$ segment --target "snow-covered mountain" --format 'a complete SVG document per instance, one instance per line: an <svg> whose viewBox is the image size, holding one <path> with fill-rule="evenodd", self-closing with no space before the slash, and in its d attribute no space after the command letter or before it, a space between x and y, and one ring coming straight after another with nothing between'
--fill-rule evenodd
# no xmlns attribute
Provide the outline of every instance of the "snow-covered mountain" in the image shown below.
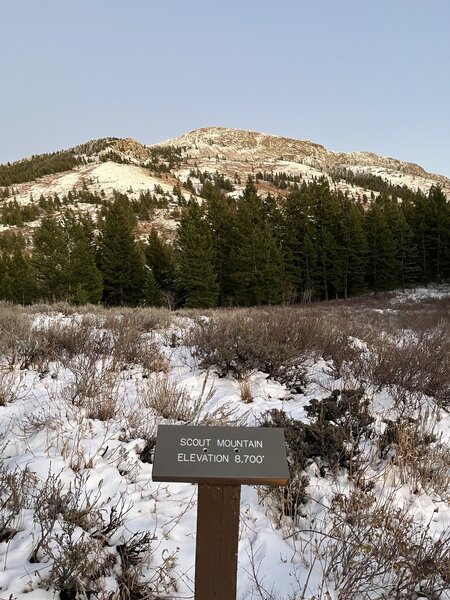
<svg viewBox="0 0 450 600"><path fill-rule="evenodd" d="M255 178L260 194L284 195L296 181L310 182L316 178L325 177L330 181L330 185L355 198L377 194L377 184L383 183L427 192L432 185L440 185L446 195L450 194L450 179L442 175L428 173L419 165L392 158L382 157L370 152L341 153L331 151L316 143L254 132L220 127L209 127L197 129L172 140L168 140L156 145L148 146L131 139L108 138L91 141L62 152L76 160L76 164L66 170L37 177L33 174L19 182L8 182L8 177L0 177L0 203L13 200L23 206L38 202L43 197L63 197L76 190L83 190L106 199L112 198L115 191L126 194L132 199L138 199L141 193L150 193L166 201L167 206L156 214L156 222L167 229L173 229L175 210L179 202L175 189L187 199L198 194L201 187L199 174L208 173L229 181L230 187L226 192L237 197L241 192L249 175ZM79 198L76 204L78 211L96 212L95 202L85 203ZM41 160L42 156L35 156L0 169L13 169ZM278 187L272 178L281 175L286 177L287 186ZM141 225L143 232L149 228Z"/></svg>
<svg viewBox="0 0 450 600"><path fill-rule="evenodd" d="M434 183L448 188L450 180L444 176L428 173L419 165L392 158L379 156L371 152L357 152L347 153L330 151L323 146L313 142L248 131L218 127L196 129L173 140L169 140L159 145L183 148L183 156L189 165L193 160L199 165L209 166L211 160L215 161L217 171L227 170L231 175L231 170L226 166L239 165L239 173L250 173L254 170L270 169L295 174L315 175L320 174L327 175L333 170L345 168L377 175L397 185L405 185L414 189L426 189Z"/></svg>

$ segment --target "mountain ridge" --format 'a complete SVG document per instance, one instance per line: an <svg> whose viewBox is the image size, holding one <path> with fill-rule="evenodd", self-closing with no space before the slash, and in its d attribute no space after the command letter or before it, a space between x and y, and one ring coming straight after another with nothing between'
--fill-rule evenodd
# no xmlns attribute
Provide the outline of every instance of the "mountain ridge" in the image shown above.
<svg viewBox="0 0 450 600"><path fill-rule="evenodd" d="M412 175L449 180L446 176L426 171L423 167L416 163L405 161L392 157L379 155L369 150L347 152L328 150L324 145L311 141L246 130L212 126L195 129L176 138L165 141L152 146L182 146L188 143L202 143L206 146L225 146L224 142L230 145L234 145L237 149L265 149L283 151L283 155L290 160L298 160L306 157L317 158L325 158L324 162L339 165L348 163L352 159L362 166L367 166L374 162L390 168L398 167L398 170Z"/></svg>
<svg viewBox="0 0 450 600"><path fill-rule="evenodd" d="M253 178L260 194L284 197L295 184L310 183L324 177L333 189L357 200L369 199L385 188L394 194L404 187L425 193L434 185L439 185L446 196L450 197L450 179L442 175L427 172L419 165L367 151L347 153L331 151L319 143L252 131L219 127L202 127L157 144L146 145L132 138L109 137L96 139L50 154L34 155L11 164L0 166L0 211L4 217L5 206L13 201L20 207L38 204L42 197L66 197L76 191L91 195L90 204L81 201L79 192L75 210L96 215L95 199L112 200L116 193L127 194L131 200L138 201L141 194L150 194L167 207L158 213L158 226L174 231L180 198L199 197L205 176L213 180L219 176L226 185L225 193L236 198L241 194L249 175ZM28 176L26 169L33 165ZM9 175L12 183L6 184Z"/></svg>

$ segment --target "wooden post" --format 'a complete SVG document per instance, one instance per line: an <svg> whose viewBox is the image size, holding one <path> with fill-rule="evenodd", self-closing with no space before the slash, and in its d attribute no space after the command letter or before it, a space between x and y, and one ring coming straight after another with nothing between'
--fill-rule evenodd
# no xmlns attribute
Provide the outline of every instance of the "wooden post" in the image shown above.
<svg viewBox="0 0 450 600"><path fill-rule="evenodd" d="M239 527L240 499L240 485L220 485L198 484L197 530L195 580L195 600L235 600L236 596L237 576L237 562Z"/></svg>

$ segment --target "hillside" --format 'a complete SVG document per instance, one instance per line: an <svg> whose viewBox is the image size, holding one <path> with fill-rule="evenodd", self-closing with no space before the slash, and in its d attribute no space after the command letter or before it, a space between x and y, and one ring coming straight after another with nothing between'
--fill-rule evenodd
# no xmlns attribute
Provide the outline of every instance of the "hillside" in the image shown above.
<svg viewBox="0 0 450 600"><path fill-rule="evenodd" d="M173 229L173 215L179 199L173 188L179 186L181 195L186 199L200 192L201 182L196 174L210 174L211 178L219 176L228 183L226 193L235 197L241 193L249 176L255 177L258 190L261 194L285 195L295 182L309 182L325 177L333 188L356 198L378 194L382 187L403 188L427 192L432 185L439 185L445 194L450 194L450 180L444 176L428 173L420 166L366 152L342 153L330 151L316 143L253 132L215 127L196 129L180 137L152 146L147 146L131 139L106 138L85 143L68 150L37 156L0 167L0 201L4 211L4 205L14 200L20 206L38 205L40 199L57 196L62 198L75 190L89 192L93 197L88 203L79 199L74 205L76 210L96 213L95 195L100 195L107 200L111 200L114 191L126 194L132 199L138 199L140 194L150 192L167 203L166 210L156 215L154 220L159 228ZM31 228L35 226L34 219L25 219ZM70 199L64 204L72 206Z"/></svg>
<svg viewBox="0 0 450 600"><path fill-rule="evenodd" d="M450 189L448 178L427 173L419 166L367 153L344 154L332 152L317 144L251 132L207 127L155 146L145 146L133 140L110 138L88 142L67 150L36 156L0 168L0 299L29 305L38 300L71 302L181 307L248 306L346 298L368 291L378 292L420 284L441 283L450 279L450 206L445 192Z"/></svg>
<svg viewBox="0 0 450 600"><path fill-rule="evenodd" d="M440 184L448 193L450 189L450 180L443 176L428 173L418 165L392 158L382 157L370 152L355 152L351 153L333 152L316 143L254 132L216 127L198 129L160 145L183 149L182 156L189 166L196 163L199 169L217 170L231 177L237 172L240 177L260 171L283 171L292 175L301 175L307 179L319 176L329 176L333 173L347 169L380 177L394 185L405 185L410 188L427 191L432 184ZM361 188L342 186L352 194L360 193ZM372 188L363 188L366 192Z"/></svg>

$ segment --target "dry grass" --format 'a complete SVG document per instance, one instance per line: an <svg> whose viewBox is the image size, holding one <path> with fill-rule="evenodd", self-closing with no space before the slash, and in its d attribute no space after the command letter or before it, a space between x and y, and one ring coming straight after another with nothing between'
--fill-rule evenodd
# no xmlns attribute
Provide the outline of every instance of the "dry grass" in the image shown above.
<svg viewBox="0 0 450 600"><path fill-rule="evenodd" d="M244 379L239 382L240 394L241 401L246 404L252 403L253 401L253 396L252 389L251 385L249 381Z"/></svg>
<svg viewBox="0 0 450 600"><path fill-rule="evenodd" d="M442 441L442 436L434 434L434 420L429 414L415 419L411 418L400 418L394 422L388 422L385 430L378 440L381 456L388 459L386 471L390 474L391 480L394 485L407 485L414 494L426 493L445 502L450 502L450 449L447 444Z"/></svg>

